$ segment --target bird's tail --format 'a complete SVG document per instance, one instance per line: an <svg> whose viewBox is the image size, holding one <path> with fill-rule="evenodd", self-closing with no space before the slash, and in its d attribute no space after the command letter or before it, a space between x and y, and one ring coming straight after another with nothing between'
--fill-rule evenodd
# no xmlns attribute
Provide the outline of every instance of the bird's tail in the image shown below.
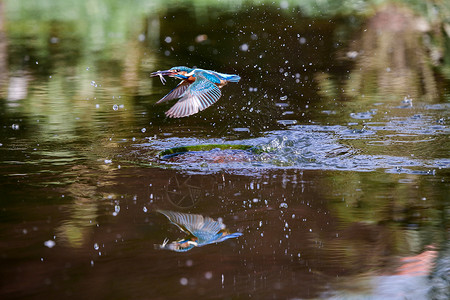
<svg viewBox="0 0 450 300"><path fill-rule="evenodd" d="M227 81L232 82L240 82L238 81L242 78L240 76L236 75L229 75L229 78L228 76Z"/></svg>

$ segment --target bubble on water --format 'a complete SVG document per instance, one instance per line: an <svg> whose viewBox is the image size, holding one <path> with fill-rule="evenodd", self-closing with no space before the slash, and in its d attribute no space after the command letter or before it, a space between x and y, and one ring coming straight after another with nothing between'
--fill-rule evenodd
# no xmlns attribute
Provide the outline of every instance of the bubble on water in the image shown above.
<svg viewBox="0 0 450 300"><path fill-rule="evenodd" d="M207 271L209 272L206 272L204 276L205 276L205 278L209 280L210 279L211 279L213 275L211 271Z"/></svg>
<svg viewBox="0 0 450 300"><path fill-rule="evenodd" d="M141 131L143 133L145 133L146 132L146 128L142 128Z"/></svg>
<svg viewBox="0 0 450 300"><path fill-rule="evenodd" d="M116 111L119 109L119 106L116 104L113 105L113 110Z"/></svg>
<svg viewBox="0 0 450 300"><path fill-rule="evenodd" d="M283 96L279 98L281 99L280 100L284 101L287 100L288 97L287 96Z"/></svg>
<svg viewBox="0 0 450 300"><path fill-rule="evenodd" d="M13 130L19 130L20 126L17 124L12 124L11 127Z"/></svg>
<svg viewBox="0 0 450 300"><path fill-rule="evenodd" d="M306 38L302 37L300 37L299 40L300 44L305 44L306 42Z"/></svg>
<svg viewBox="0 0 450 300"><path fill-rule="evenodd" d="M98 243L94 243L94 245L93 246L95 250L99 250L99 247Z"/></svg>
<svg viewBox="0 0 450 300"><path fill-rule="evenodd" d="M105 159L104 162L105 164L109 164L113 162L112 161L111 159Z"/></svg>
<svg viewBox="0 0 450 300"><path fill-rule="evenodd" d="M184 286L186 286L188 283L188 279L184 277L180 279L180 284Z"/></svg>
<svg viewBox="0 0 450 300"><path fill-rule="evenodd" d="M95 106L97 109L101 107L99 106L101 105L97 104Z"/></svg>
<svg viewBox="0 0 450 300"><path fill-rule="evenodd" d="M172 42L172 38L170 36L166 36L164 41L167 43L171 43Z"/></svg>
<svg viewBox="0 0 450 300"><path fill-rule="evenodd" d="M143 207L143 212L145 212L145 214L148 210L146 206Z"/></svg>
<svg viewBox="0 0 450 300"><path fill-rule="evenodd" d="M47 240L49 241L45 241L44 244L45 246L49 248L53 248L56 244L53 240Z"/></svg>
<svg viewBox="0 0 450 300"><path fill-rule="evenodd" d="M91 81L91 86L98 87L98 85L95 81Z"/></svg>
<svg viewBox="0 0 450 300"><path fill-rule="evenodd" d="M94 266L94 261L92 259L90 262L91 267L92 266Z"/></svg>

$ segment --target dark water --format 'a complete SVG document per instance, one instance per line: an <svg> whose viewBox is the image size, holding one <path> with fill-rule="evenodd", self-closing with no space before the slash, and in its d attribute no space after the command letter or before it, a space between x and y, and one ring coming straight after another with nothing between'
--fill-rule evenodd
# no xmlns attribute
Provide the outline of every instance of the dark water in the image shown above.
<svg viewBox="0 0 450 300"><path fill-rule="evenodd" d="M236 5L223 3L206 5L201 2L149 3L138 1L133 6L113 1L46 2L28 4L23 1L0 1L0 235L0 298L5 299L155 299L196 298L205 299L447 299L449 293L449 131L450 97L449 37L411 9L386 6L365 13L292 6L289 2ZM154 104L177 83L171 78L165 86L148 73L177 65L196 66L242 76L241 82L227 84L218 103L195 116L170 120L163 114L171 106ZM185 235L157 210L161 209L220 218L230 231L244 233L240 237L179 253L154 248L168 238L173 241ZM262 151L218 150L190 152L167 159L159 159L158 151L177 146L220 143L251 145Z"/></svg>

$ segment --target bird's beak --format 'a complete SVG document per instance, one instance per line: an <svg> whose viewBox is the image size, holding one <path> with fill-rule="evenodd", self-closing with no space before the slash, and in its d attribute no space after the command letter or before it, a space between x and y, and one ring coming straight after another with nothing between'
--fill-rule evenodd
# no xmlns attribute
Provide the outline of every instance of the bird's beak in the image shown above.
<svg viewBox="0 0 450 300"><path fill-rule="evenodd" d="M159 76L160 79L163 85L165 84L166 80L164 77L165 76L169 76L173 77L172 76L177 73L171 70L163 70L165 71L160 71L154 72L150 74L150 77L154 77Z"/></svg>
<svg viewBox="0 0 450 300"><path fill-rule="evenodd" d="M174 74L177 73L171 70L164 70L162 71L157 71L150 74L150 77L163 76L169 76Z"/></svg>

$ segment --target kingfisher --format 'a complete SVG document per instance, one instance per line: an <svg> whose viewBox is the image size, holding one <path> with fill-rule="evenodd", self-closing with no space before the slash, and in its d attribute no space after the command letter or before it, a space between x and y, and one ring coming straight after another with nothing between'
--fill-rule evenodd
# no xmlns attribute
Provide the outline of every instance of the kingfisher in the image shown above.
<svg viewBox="0 0 450 300"><path fill-rule="evenodd" d="M174 118L179 118L189 116L197 113L207 108L216 102L221 96L221 88L229 82L239 82L240 76L233 74L226 74L213 71L196 68L195 69L183 66L177 66L167 70L154 72L149 75L152 77L159 76L162 83L165 84L165 76L177 78L181 80L179 84L165 96L156 103L159 104L170 100L180 98L177 103L166 112L166 116Z"/></svg>
<svg viewBox="0 0 450 300"><path fill-rule="evenodd" d="M242 236L242 233L237 232L233 233L227 230L221 219L215 220L211 218L196 214L190 214L170 211L158 210L158 212L166 216L170 222L176 225L181 230L187 234L187 236L176 241L171 242L166 238L161 245L155 245L156 248L162 249L166 249L178 252L185 252L190 250L195 247L199 247L210 244L221 242L231 238Z"/></svg>

